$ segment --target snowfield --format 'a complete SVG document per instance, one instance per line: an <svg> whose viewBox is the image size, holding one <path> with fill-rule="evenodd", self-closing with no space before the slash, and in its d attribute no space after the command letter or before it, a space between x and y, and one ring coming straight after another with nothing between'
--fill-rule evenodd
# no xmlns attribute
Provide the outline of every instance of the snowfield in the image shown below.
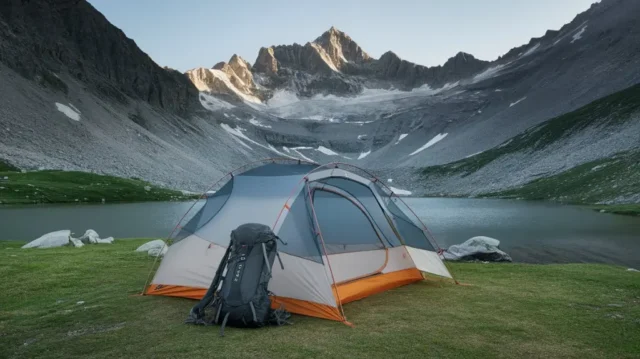
<svg viewBox="0 0 640 359"><path fill-rule="evenodd" d="M74 105L68 104L71 106L69 106L62 104L56 102L55 104L58 110L59 111L66 115L69 119L76 121L80 121L80 111L77 110Z"/></svg>
<svg viewBox="0 0 640 359"><path fill-rule="evenodd" d="M412 156L434 145L443 139L449 134L447 133L443 133L445 134L439 134L437 135L429 141L423 146L418 149L410 154L409 156Z"/></svg>
<svg viewBox="0 0 640 359"><path fill-rule="evenodd" d="M400 134L399 138L398 139L394 144L396 145L406 137L409 135L407 134Z"/></svg>

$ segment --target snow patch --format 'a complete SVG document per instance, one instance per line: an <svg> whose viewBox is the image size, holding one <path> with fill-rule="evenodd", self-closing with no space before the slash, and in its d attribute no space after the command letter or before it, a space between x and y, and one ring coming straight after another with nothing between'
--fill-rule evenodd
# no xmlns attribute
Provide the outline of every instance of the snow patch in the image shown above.
<svg viewBox="0 0 640 359"><path fill-rule="evenodd" d="M288 153L291 153L291 151L288 147L284 146L283 145L283 150Z"/></svg>
<svg viewBox="0 0 640 359"><path fill-rule="evenodd" d="M394 145L398 144L398 143L406 137L409 135L407 134L400 134L399 138L398 139L395 143Z"/></svg>
<svg viewBox="0 0 640 359"><path fill-rule="evenodd" d="M367 137L368 136L364 134L362 135L358 135L357 138L359 140L361 140Z"/></svg>
<svg viewBox="0 0 640 359"><path fill-rule="evenodd" d="M443 139L449 134L447 133L443 133L445 134L440 133L433 138L429 141L426 144L410 154L410 156L414 155L434 145Z"/></svg>
<svg viewBox="0 0 640 359"><path fill-rule="evenodd" d="M393 181L393 179L389 178L387 181L388 183L392 183Z"/></svg>
<svg viewBox="0 0 640 359"><path fill-rule="evenodd" d="M366 152L362 152L357 159L359 160L364 158L368 156L371 152L371 150L370 150Z"/></svg>
<svg viewBox="0 0 640 359"><path fill-rule="evenodd" d="M524 100L526 99L526 96L522 98L516 101L517 102L510 103L509 107L512 107Z"/></svg>
<svg viewBox="0 0 640 359"><path fill-rule="evenodd" d="M323 146L319 146L316 150L324 154L331 156L335 156L339 155L339 154L335 152L330 149Z"/></svg>
<svg viewBox="0 0 640 359"><path fill-rule="evenodd" d="M500 65L493 66L488 68L482 72L474 76L471 81L472 83L476 83L480 81L488 79L495 76L505 65L504 64L500 64Z"/></svg>
<svg viewBox="0 0 640 359"><path fill-rule="evenodd" d="M66 105L62 104L56 102L55 104L57 108L57 110L61 112L66 115L69 119L76 121L80 121L80 112L75 110L74 111L75 107L74 106L70 104L73 108L70 107Z"/></svg>
<svg viewBox="0 0 640 359"><path fill-rule="evenodd" d="M394 194L399 195L405 195L407 196L412 194L412 192L407 190L399 189L391 186L389 187Z"/></svg>
<svg viewBox="0 0 640 359"><path fill-rule="evenodd" d="M536 51L540 46L540 43L538 43L532 47L523 54L522 53L522 57L525 57L530 55Z"/></svg>
<svg viewBox="0 0 640 359"><path fill-rule="evenodd" d="M305 160L311 162L313 162L313 160L307 157L298 150L301 149L309 149L311 148L302 147L299 147L295 148L290 149L293 151Z"/></svg>
<svg viewBox="0 0 640 359"><path fill-rule="evenodd" d="M270 125L266 125L259 121L254 118L252 118L248 121L253 125L258 127L267 128L272 128L272 126Z"/></svg>
<svg viewBox="0 0 640 359"><path fill-rule="evenodd" d="M231 104L206 93L202 92L199 95L200 102L204 108L211 111L215 111L223 109L230 109L236 107Z"/></svg>
<svg viewBox="0 0 640 359"><path fill-rule="evenodd" d="M572 36L572 40L571 43L573 43L578 40L582 38L582 36L584 33L587 27L587 25L584 25L581 29Z"/></svg>

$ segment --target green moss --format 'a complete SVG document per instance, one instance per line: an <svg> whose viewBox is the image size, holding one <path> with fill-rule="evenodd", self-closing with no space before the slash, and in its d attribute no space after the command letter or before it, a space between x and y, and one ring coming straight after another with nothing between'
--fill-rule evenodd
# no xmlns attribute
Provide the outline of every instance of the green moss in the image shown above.
<svg viewBox="0 0 640 359"><path fill-rule="evenodd" d="M640 84L639 84L597 100L576 110L557 117L531 128L496 147L474 156L444 165L426 167L421 170L422 175L428 178L430 176L459 174L466 176L476 171L502 156L509 154L533 152L544 148L550 144L590 126L602 126L619 124L632 119L632 115L640 110Z"/></svg>
<svg viewBox="0 0 640 359"><path fill-rule="evenodd" d="M13 172L18 171L20 170L16 167L7 162L7 161L0 159L0 172Z"/></svg>
<svg viewBox="0 0 640 359"><path fill-rule="evenodd" d="M155 186L145 181L108 176L84 172L46 171L36 171L23 173L9 172L0 172L0 203L7 204L97 202L124 202L184 200L197 197L192 195L185 195L181 192Z"/></svg>
<svg viewBox="0 0 640 359"><path fill-rule="evenodd" d="M21 242L0 242L0 277L4 280L0 306L0 358L102 358L131 357L140 358L211 357L219 354L226 358L425 358L635 358L640 351L640 274L616 266L580 264L552 265L450 263L453 274L467 286L456 286L449 281L429 280L397 288L345 305L344 311L353 328L338 322L294 315L292 326L255 329L226 328L224 339L218 336L218 327L194 327L183 323L195 300L140 295L153 261L148 255L134 252L146 239L118 240L112 245L90 245L80 248L20 249Z"/></svg>

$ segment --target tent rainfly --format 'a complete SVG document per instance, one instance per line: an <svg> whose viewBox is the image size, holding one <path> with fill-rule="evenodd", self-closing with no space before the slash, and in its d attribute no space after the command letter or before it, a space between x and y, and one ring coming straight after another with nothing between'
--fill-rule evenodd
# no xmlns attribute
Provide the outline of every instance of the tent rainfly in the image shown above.
<svg viewBox="0 0 640 359"><path fill-rule="evenodd" d="M250 222L269 225L287 245L280 244L278 248L284 267L274 266L273 275L268 288L273 293L272 304L274 308L283 305L288 312L346 322L342 305L393 288L423 280L423 273L452 278L441 258L441 251L429 236L426 228L400 198L396 196L380 181L366 172L348 164L335 163L324 165L293 160L271 159L231 173L219 181L217 191L208 191L191 209L194 213L186 223L179 223L169 239L171 244L152 280L145 288L145 294L201 299L206 292L229 243L231 231L242 224Z"/></svg>

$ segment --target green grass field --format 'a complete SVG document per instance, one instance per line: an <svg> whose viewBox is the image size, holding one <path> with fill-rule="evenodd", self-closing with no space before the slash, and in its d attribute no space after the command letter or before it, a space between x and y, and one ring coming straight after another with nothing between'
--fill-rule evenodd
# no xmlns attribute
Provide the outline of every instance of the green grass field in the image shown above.
<svg viewBox="0 0 640 359"><path fill-rule="evenodd" d="M0 296L0 358L44 357L49 358L88 358L139 357L166 358L186 357L263 358L417 358L434 357L457 358L638 358L640 354L640 274L615 266L582 264L548 265L451 263L452 271L465 286L434 280L413 284L345 305L346 317L356 326L352 328L341 323L300 316L293 316L294 325L253 330L227 328L225 338L218 337L218 327L193 327L182 323L195 300L138 295L145 281L153 259L132 251L146 240L118 240L115 245L94 245L81 248L20 249L22 242L0 242L0 276L4 281Z"/></svg>
<svg viewBox="0 0 640 359"><path fill-rule="evenodd" d="M51 171L47 170L22 173L9 171L0 171L0 204L60 203L89 202L118 202L160 201L183 200L195 197L192 195L186 195L179 191L162 188L141 180L116 177L83 172Z"/></svg>

